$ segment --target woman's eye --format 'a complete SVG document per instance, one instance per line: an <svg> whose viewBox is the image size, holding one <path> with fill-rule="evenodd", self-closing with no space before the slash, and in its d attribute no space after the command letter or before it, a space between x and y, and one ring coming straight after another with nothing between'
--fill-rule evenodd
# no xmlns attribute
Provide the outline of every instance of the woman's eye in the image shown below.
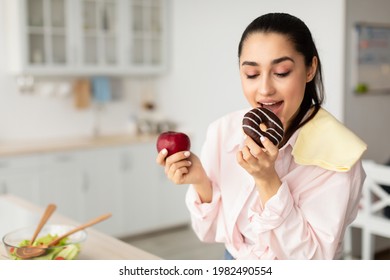
<svg viewBox="0 0 390 280"><path fill-rule="evenodd" d="M278 77L284 78L282 77L287 77L290 73L290 71L286 72L280 73L276 73L274 74Z"/></svg>
<svg viewBox="0 0 390 280"><path fill-rule="evenodd" d="M255 75L246 75L247 79L254 79L259 76L257 75L259 74L253 74Z"/></svg>

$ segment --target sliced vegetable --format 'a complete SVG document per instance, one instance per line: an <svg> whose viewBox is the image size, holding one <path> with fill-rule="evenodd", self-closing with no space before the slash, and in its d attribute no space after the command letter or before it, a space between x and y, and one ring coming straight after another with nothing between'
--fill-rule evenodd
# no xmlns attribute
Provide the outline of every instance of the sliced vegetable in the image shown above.
<svg viewBox="0 0 390 280"><path fill-rule="evenodd" d="M62 238L55 247L48 249L46 254L38 257L32 258L32 260L70 260L75 259L80 251L80 244L70 244L66 245L69 238ZM32 245L46 245L59 236L55 235L48 234L48 235L38 238ZM14 248L10 248L10 252L13 260L20 260L20 258L16 256L14 252ZM23 240L17 245L20 247L29 245L30 241L28 240Z"/></svg>

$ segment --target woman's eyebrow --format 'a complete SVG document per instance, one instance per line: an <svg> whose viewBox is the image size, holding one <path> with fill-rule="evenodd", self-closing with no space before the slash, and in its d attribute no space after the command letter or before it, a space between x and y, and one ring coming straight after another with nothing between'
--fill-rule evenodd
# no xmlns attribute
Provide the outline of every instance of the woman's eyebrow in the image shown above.
<svg viewBox="0 0 390 280"><path fill-rule="evenodd" d="M250 61L243 61L241 65L244 66L245 65L254 66L258 66L260 65L256 62Z"/></svg>
<svg viewBox="0 0 390 280"><path fill-rule="evenodd" d="M296 62L292 59L293 58L286 56L285 56L272 60L271 64L274 65L282 62L288 60L294 63Z"/></svg>
<svg viewBox="0 0 390 280"><path fill-rule="evenodd" d="M282 56L284 57L277 58L271 61L271 64L274 65L282 62L287 60L292 62L295 63L295 62L292 58L287 56ZM252 61L243 61L241 64L241 66L247 65L250 66L258 66L260 65L256 62Z"/></svg>

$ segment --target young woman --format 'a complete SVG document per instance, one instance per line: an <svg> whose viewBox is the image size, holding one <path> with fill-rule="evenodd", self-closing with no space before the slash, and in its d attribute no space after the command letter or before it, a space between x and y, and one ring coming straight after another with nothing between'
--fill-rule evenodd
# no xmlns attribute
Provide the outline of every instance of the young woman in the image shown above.
<svg viewBox="0 0 390 280"><path fill-rule="evenodd" d="M177 184L191 184L187 193L186 202L191 215L193 228L198 237L204 242L222 242L226 245L225 259L336 259L341 257L343 236L346 228L356 217L365 174L361 164L361 157L367 146L362 141L321 107L323 99L323 88L320 59L309 29L300 19L285 13L273 13L261 16L253 21L243 33L238 50L240 73L244 95L252 108L259 107L268 108L280 118L285 130L285 136L279 146L275 146L266 138L262 139L264 148L259 147L250 137L245 136L241 127L243 116L249 109L234 112L215 121L209 127L200 159L188 150L166 157L167 151L163 150L157 155L157 162L164 166L168 179Z"/></svg>

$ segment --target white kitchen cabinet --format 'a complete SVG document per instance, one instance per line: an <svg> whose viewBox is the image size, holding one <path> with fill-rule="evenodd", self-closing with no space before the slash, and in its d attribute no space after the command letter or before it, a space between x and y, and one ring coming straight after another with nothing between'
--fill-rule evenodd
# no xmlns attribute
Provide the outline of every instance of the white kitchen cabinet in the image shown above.
<svg viewBox="0 0 390 280"><path fill-rule="evenodd" d="M35 203L39 203L40 198L39 194L40 178L39 172L40 166L40 157L34 156L17 156L19 157L0 158L0 194L14 194L23 198L31 201Z"/></svg>
<svg viewBox="0 0 390 280"><path fill-rule="evenodd" d="M120 171L117 149L113 148L108 148L106 149L94 149L83 152L83 160L82 160L85 179L83 190L84 204L84 221L97 217L97 215L108 213L112 213L112 217L109 219L99 224L95 225L96 229L111 235L118 236L124 234L123 227L123 220L122 189L120 183L121 174Z"/></svg>
<svg viewBox="0 0 390 280"><path fill-rule="evenodd" d="M62 0L6 0L6 27L9 65L12 72L16 74L59 74L71 68L73 56L72 50L74 44L73 42L71 20L71 5L72 1Z"/></svg>
<svg viewBox="0 0 390 280"><path fill-rule="evenodd" d="M122 31L123 35L124 47L123 52L125 55L124 60L126 63L126 67L140 73L157 73L162 71L167 67L168 47L168 15L169 1L165 0L122 0L123 10L123 25L124 29Z"/></svg>
<svg viewBox="0 0 390 280"><path fill-rule="evenodd" d="M74 42L75 52L75 63L83 71L89 73L105 74L110 73L118 73L122 67L121 40L121 20L119 16L121 7L119 0L82 0L80 1L74 1L75 5L73 18L75 27L73 27L75 34Z"/></svg>
<svg viewBox="0 0 390 280"><path fill-rule="evenodd" d="M125 146L111 146L81 150L74 150L59 152L50 152L43 154L4 157L0 157L0 193L8 193L22 197L44 208L50 203L54 203L58 206L56 211L81 223L109 212L113 214L111 218L94 226L101 231L114 236L123 237L178 225L188 223L189 217L184 201L184 197L187 186L176 186L167 180L163 168L156 164L155 159L157 153L154 142L140 142Z"/></svg>
<svg viewBox="0 0 390 280"><path fill-rule="evenodd" d="M188 189L188 185L176 185L167 179L163 168L159 167L157 174L159 185L159 204L160 210L158 219L162 227L169 227L189 223L190 219L189 212L186 206L185 201L185 195Z"/></svg>
<svg viewBox="0 0 390 280"><path fill-rule="evenodd" d="M49 154L44 156L45 159L42 170L42 183L40 187L40 201L42 206L51 203L57 204L59 212L79 222L86 222L102 214L108 213L112 213L112 218L94 226L103 232L113 235L118 235L122 234L122 215L120 187L118 183L119 177L118 161L116 156L111 149L100 149L98 150L92 150Z"/></svg>
<svg viewBox="0 0 390 280"><path fill-rule="evenodd" d="M6 27L10 69L14 74L45 75L116 75L139 74L153 74L161 72L166 68L167 60L167 38L168 0L22 0L6 0L6 9L7 23Z"/></svg>
<svg viewBox="0 0 390 280"><path fill-rule="evenodd" d="M55 153L42 156L42 161L40 193L40 205L45 206L50 203L55 203L57 206L57 212L67 216L81 223L85 217L84 213L85 209L86 192L87 184L87 177L82 166L82 154L74 152L65 152L63 153Z"/></svg>
<svg viewBox="0 0 390 280"><path fill-rule="evenodd" d="M150 157L152 145L148 143L142 143L123 148L120 155L122 174L122 179L124 214L124 218L123 222L125 230L129 235L136 234L156 229L160 226L158 219L160 209L158 203L159 199L158 182L154 166L156 162L152 162Z"/></svg>
<svg viewBox="0 0 390 280"><path fill-rule="evenodd" d="M155 159L157 154L154 143L142 143L123 148L121 157L123 174L123 182L124 220L125 231L129 234L137 234L186 223L189 221L189 216L184 203L185 186L175 186L166 179L163 168L156 164Z"/></svg>

